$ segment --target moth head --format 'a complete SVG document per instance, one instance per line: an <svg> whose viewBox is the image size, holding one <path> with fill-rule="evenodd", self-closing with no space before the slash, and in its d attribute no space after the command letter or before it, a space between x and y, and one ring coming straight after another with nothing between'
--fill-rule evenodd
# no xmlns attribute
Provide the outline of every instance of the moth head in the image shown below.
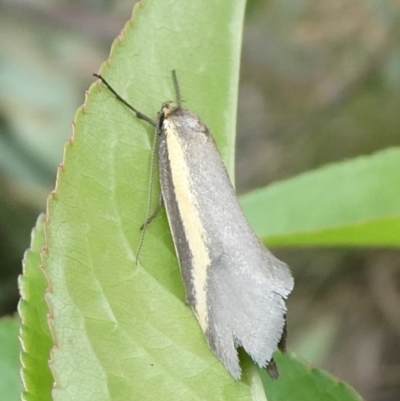
<svg viewBox="0 0 400 401"><path fill-rule="evenodd" d="M162 104L162 113L164 117L164 118L168 118L173 112L179 108L179 107L174 106L172 101L167 101Z"/></svg>

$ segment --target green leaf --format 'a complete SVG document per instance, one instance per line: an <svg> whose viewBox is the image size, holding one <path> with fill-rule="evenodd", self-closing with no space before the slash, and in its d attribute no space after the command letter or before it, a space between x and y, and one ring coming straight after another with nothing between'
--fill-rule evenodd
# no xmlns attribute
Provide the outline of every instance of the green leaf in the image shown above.
<svg viewBox="0 0 400 401"><path fill-rule="evenodd" d="M400 149L392 148L375 154L328 166L312 172L306 173L292 179L272 185L267 188L255 191L241 198L242 205L251 225L258 235L272 246L387 246L400 247L400 181L399 177L400 161Z"/></svg>
<svg viewBox="0 0 400 401"><path fill-rule="evenodd" d="M260 372L262 376L268 400L281 401L297 401L301 400L314 401L361 401L361 398L348 385L333 378L325 372L321 370L307 366L305 363L288 354L283 355L277 352L275 358L279 366L280 374L279 380L272 381L264 370Z"/></svg>
<svg viewBox="0 0 400 401"><path fill-rule="evenodd" d="M257 371L252 363L244 363L243 381L236 383L209 349L191 310L185 303L183 284L164 211L149 225L137 266L135 260L140 238L140 227L146 219L149 190L150 162L154 128L139 120L98 82L90 89L85 104L76 116L74 137L66 147L63 165L59 168L56 190L49 200L45 229L46 235L45 271L50 283L48 298L51 315L50 323L55 344L52 354L51 366L56 380L53 396L55 400L118 400L122 399L159 400L235 400L266 399ZM104 65L101 72L119 94L144 113L155 119L162 102L175 99L170 70L176 69L186 107L198 113L212 130L230 171L233 167L234 141L240 49L244 8L244 1L230 2L178 2L156 0L137 3L133 17L113 46L109 62ZM159 191L158 182L153 200L157 201Z"/></svg>
<svg viewBox="0 0 400 401"><path fill-rule="evenodd" d="M23 265L23 274L19 280L19 286L21 295L21 299L18 308L22 323L20 336L22 348L21 354L22 370L22 375L24 386L23 400L30 401L48 401L52 400L51 395L53 380L49 367L48 362L50 358L50 351L53 344L47 320L48 308L44 297L47 286L47 282L41 267L40 251L44 245L43 214L38 219L35 228L32 233L31 246L25 253Z"/></svg>
<svg viewBox="0 0 400 401"><path fill-rule="evenodd" d="M20 321L16 318L5 318L0 320L0 395L1 400L14 401L20 400L20 396L22 385L20 374L19 349L18 334L20 326Z"/></svg>

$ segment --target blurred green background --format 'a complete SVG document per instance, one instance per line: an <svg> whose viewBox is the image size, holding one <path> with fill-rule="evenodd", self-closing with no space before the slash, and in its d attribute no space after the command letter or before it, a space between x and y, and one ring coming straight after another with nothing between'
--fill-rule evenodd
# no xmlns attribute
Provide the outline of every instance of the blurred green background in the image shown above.
<svg viewBox="0 0 400 401"><path fill-rule="evenodd" d="M238 119L237 158L236 172L238 192L242 193L332 162L343 160L400 144L400 1L346 0L279 0L252 0L248 5L244 34ZM21 270L21 260L37 215L45 209L47 195L54 188L56 165L62 161L63 143L72 135L71 125L75 111L84 100L84 92L93 80L92 75L107 58L111 44L129 18L134 1L78 0L0 0L0 315L13 314L18 300L17 277ZM293 268L297 286L289 301L289 348L305 358L351 384L367 399L373 401L398 401L400 396L400 254L397 250L336 249L280 250L275 252Z"/></svg>

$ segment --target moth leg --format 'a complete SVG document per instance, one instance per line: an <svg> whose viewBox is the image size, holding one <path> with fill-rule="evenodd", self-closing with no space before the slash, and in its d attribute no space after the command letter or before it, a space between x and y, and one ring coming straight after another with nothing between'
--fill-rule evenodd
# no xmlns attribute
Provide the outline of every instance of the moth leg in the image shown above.
<svg viewBox="0 0 400 401"><path fill-rule="evenodd" d="M164 203L163 200L161 193L160 196L158 204L154 212L148 217L144 223L140 228L141 232L142 230L139 246L136 254L136 258L135 262L137 265L138 261L138 256L142 247L144 239L145 231L147 227L151 222L158 214Z"/></svg>
<svg viewBox="0 0 400 401"><path fill-rule="evenodd" d="M276 363L274 359L273 357L266 367L267 372L271 379L275 380L279 378L279 371ZM283 353L287 352L286 351L287 328L287 326L286 315L284 316L285 322L284 326L280 340L278 344L278 349Z"/></svg>
<svg viewBox="0 0 400 401"><path fill-rule="evenodd" d="M284 326L280 340L278 344L278 349L283 353L287 352L286 351L286 347L287 331L287 324L286 315L284 316L285 322Z"/></svg>
<svg viewBox="0 0 400 401"><path fill-rule="evenodd" d="M268 365L265 368L268 374L272 380L277 380L279 377L279 373L277 365L274 359L275 358L272 358Z"/></svg>
<svg viewBox="0 0 400 401"><path fill-rule="evenodd" d="M140 230L145 230L148 225L156 218L161 209L164 205L164 203L162 195L160 193L160 196L158 204L156 208L153 213L149 216L140 228Z"/></svg>

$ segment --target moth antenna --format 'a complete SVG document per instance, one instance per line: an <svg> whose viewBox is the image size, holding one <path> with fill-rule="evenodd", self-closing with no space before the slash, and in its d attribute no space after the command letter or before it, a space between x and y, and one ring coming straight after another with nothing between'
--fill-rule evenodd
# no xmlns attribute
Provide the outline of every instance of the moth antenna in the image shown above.
<svg viewBox="0 0 400 401"><path fill-rule="evenodd" d="M138 118L147 122L155 127L157 127L157 122L138 110L129 103L121 96L117 93L117 92L108 82L105 78L98 74L93 74L93 76L101 80L101 81L107 88L116 98L116 99L122 103L132 111L136 114L137 118Z"/></svg>
<svg viewBox="0 0 400 401"><path fill-rule="evenodd" d="M122 103L132 111L136 114L136 117L147 122L153 126L156 127L156 131L153 142L153 147L151 157L150 179L149 188L149 196L146 219L146 223L141 227L143 227L137 252L136 254L135 262L137 266L138 261L138 257L143 244L146 226L149 219L153 196L154 171L156 146L160 132L159 133L160 120L161 116L158 117L157 121L155 121L143 113L138 110L129 103L121 96L118 93L108 82L105 78L98 74L92 74L97 78L101 80L101 81L107 88L116 98L116 99Z"/></svg>
<svg viewBox="0 0 400 401"><path fill-rule="evenodd" d="M173 81L176 97L176 101L178 108L181 108L182 106L182 101L179 84L178 82L177 75L175 70L172 70L172 75Z"/></svg>
<svg viewBox="0 0 400 401"><path fill-rule="evenodd" d="M141 234L139 243L138 248L136 254L136 258L135 262L137 266L139 254L141 250L144 240L146 230L148 223L153 218L150 218L151 213L151 209L153 201L154 187L155 163L156 157L155 157L157 146L157 144L160 134L159 124L157 124L157 128L154 137L151 156L150 174L149 189L148 187L149 195L147 209L146 218L145 222L141 228Z"/></svg>

